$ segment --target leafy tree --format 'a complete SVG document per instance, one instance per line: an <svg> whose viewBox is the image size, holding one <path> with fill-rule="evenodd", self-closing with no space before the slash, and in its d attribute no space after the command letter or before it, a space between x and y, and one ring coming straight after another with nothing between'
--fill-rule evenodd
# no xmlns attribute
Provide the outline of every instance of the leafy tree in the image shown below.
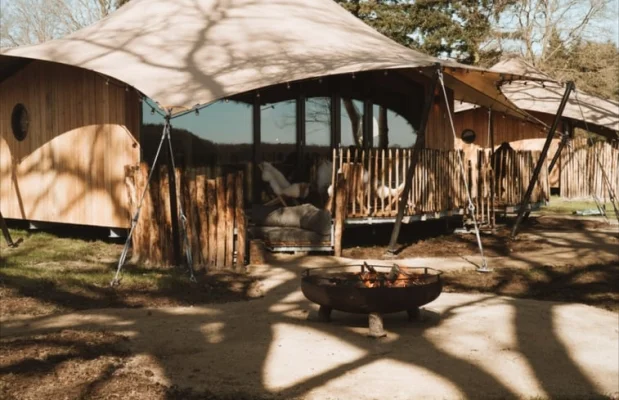
<svg viewBox="0 0 619 400"><path fill-rule="evenodd" d="M578 89L603 97L619 100L619 66L617 62L619 58L619 51L614 43L609 41L604 43L582 40L568 47L564 44L555 44L553 56L547 58L541 66L546 72L555 78L563 81L570 80L574 81Z"/></svg>
<svg viewBox="0 0 619 400"><path fill-rule="evenodd" d="M463 0L457 1L435 0L419 0L415 1L405 0L334 0L353 14L385 35L406 46L412 47L430 55L454 58L461 62L471 64L487 63L497 59L501 52L491 43L493 21L497 20L504 9L515 0Z"/></svg>

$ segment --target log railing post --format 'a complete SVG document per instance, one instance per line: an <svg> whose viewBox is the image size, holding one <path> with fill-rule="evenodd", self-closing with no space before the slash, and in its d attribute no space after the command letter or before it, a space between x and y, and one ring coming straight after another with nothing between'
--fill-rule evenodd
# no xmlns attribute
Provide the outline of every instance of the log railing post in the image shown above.
<svg viewBox="0 0 619 400"><path fill-rule="evenodd" d="M348 201L347 200L347 184L343 174L342 173L338 173L336 181L335 194L335 215L334 238L334 252L335 256L341 257L342 253L342 240L347 210Z"/></svg>

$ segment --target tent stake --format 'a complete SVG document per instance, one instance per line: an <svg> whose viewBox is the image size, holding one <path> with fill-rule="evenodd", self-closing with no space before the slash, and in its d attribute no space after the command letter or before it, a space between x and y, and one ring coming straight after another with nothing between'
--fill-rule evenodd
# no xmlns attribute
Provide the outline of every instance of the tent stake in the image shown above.
<svg viewBox="0 0 619 400"><path fill-rule="evenodd" d="M413 176L419 157L420 150L425 147L425 135L427 123L429 119L435 93L438 84L440 64L436 64L429 90L426 94L420 127L417 133L416 141L413 147L410 163L407 172L405 185L399 201L398 210L387 252L392 255L396 253L397 249L396 247L404 214L412 184Z"/></svg>
<svg viewBox="0 0 619 400"><path fill-rule="evenodd" d="M565 107L569 98L570 94L574 88L574 82L568 81L566 85L566 89L556 114L552 125L549 131L543 148L538 161L532 175L526 192L521 202L517 218L511 233L511 238L514 239L517 234L519 226L525 214L527 206L529 205L531 196L534 188L537 183L540 172L545 160L557 127L561 119Z"/></svg>

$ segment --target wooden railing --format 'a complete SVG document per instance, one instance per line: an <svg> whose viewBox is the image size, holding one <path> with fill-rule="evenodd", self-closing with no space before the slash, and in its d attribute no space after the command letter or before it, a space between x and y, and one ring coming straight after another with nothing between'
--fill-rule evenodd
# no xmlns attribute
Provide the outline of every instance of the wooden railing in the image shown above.
<svg viewBox="0 0 619 400"><path fill-rule="evenodd" d="M490 149L485 149L476 152L476 159L469 160L470 180L471 190L478 217L482 224L490 222L493 217L493 210L499 210L520 205L530 182L534 168L540 156L540 151L496 151L493 157ZM549 161L545 160L537 183L534 187L530 200L533 204L548 201L550 192L548 174L548 167Z"/></svg>
<svg viewBox="0 0 619 400"><path fill-rule="evenodd" d="M181 203L187 219L187 231L195 268L207 267L211 269L231 268L243 265L245 260L246 238L246 220L244 212L243 183L243 173L239 172L208 180L206 168L188 168L175 170L177 198ZM169 175L166 167L156 170L144 200L140 216L132 238L133 257L137 261L157 265L176 265L180 260L175 260L173 247L172 216L170 205ZM126 177L132 215L134 215L148 177L149 167L145 163L137 167L128 167ZM184 253L178 256L183 259ZM181 245L184 239L180 237Z"/></svg>
<svg viewBox="0 0 619 400"><path fill-rule="evenodd" d="M346 208L347 218L378 217L393 217L397 215L398 202L405 182L407 170L411 161L412 149L368 149L336 149L333 156L334 162L332 182L336 182L336 173L341 172L346 183L347 201ZM492 159L490 150L481 150L474 155L475 159L464 160L465 174L478 215L485 221L489 221L493 209L519 205L531 178L532 172L539 157L539 152L529 151L518 151L498 152ZM412 185L404 215L409 216L458 210L467 207L468 201L456 150L448 151L443 150L423 149L419 155L419 161L414 172ZM531 202L535 203L547 200L549 195L547 167L548 161L532 194Z"/></svg>
<svg viewBox="0 0 619 400"><path fill-rule="evenodd" d="M404 187L407 171L411 161L412 149L336 149L334 153L333 183L338 171L344 175L348 192L347 213L348 218L371 217L396 217L399 199ZM457 163L457 152L451 151L424 149L420 153L405 211L405 215L409 216L460 209L466 205L466 192Z"/></svg>

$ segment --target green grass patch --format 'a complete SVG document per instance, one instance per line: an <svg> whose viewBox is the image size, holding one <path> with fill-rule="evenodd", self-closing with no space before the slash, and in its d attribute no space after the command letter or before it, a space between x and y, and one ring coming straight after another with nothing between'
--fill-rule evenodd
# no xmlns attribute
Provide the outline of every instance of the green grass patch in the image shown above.
<svg viewBox="0 0 619 400"><path fill-rule="evenodd" d="M185 268L165 267L150 267L128 263L123 267L120 286L111 288L110 283L115 274L123 245L99 240L61 237L48 233L11 230L11 236L18 246L10 249L2 239L0 246L0 303L2 315L25 314L38 315L82 309L117 307L150 307L201 304L245 300L253 293L253 279L246 274L222 273L213 274L197 273L198 282L192 283Z"/></svg>
<svg viewBox="0 0 619 400"><path fill-rule="evenodd" d="M570 200L561 198L557 196L552 196L548 205L539 210L541 214L546 215L556 214L561 215L575 215L575 212L585 210L597 210L596 202L592 199L578 200ZM605 208L606 214L608 218L615 218L615 212L611 202L607 202L602 204ZM601 216L591 216L593 217L604 218Z"/></svg>

